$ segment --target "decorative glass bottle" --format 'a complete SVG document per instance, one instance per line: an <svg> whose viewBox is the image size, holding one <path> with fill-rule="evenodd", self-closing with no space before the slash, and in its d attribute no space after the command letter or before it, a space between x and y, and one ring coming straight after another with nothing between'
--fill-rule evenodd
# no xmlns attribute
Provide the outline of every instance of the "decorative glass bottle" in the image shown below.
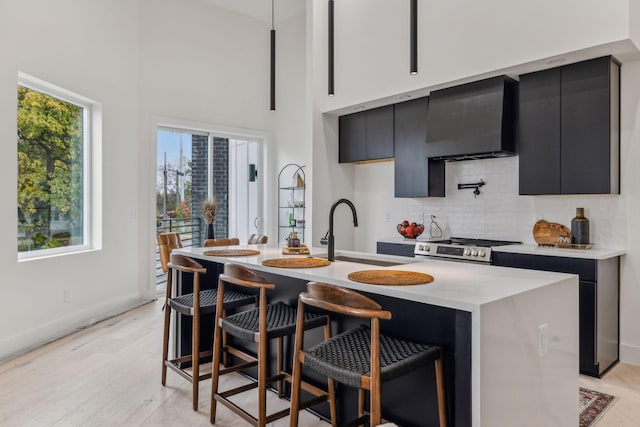
<svg viewBox="0 0 640 427"><path fill-rule="evenodd" d="M576 217L572 219L571 223L572 241L573 244L590 244L589 229L589 221L584 215L584 208L576 208Z"/></svg>

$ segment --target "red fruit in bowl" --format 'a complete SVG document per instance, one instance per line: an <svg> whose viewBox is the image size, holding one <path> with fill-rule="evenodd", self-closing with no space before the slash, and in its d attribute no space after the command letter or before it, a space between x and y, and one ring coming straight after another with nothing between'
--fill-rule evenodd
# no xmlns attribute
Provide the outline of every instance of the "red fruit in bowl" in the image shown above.
<svg viewBox="0 0 640 427"><path fill-rule="evenodd" d="M410 225L413 227L416 227L417 225L417 223L416 222L412 222Z"/></svg>
<svg viewBox="0 0 640 427"><path fill-rule="evenodd" d="M410 223L406 220L405 219L402 223L403 226L406 227L410 225Z"/></svg>

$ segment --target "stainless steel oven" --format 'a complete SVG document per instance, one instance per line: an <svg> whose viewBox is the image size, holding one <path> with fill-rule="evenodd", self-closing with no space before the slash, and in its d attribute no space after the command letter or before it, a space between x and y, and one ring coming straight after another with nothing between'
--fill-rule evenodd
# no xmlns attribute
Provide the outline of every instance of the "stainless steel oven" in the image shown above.
<svg viewBox="0 0 640 427"><path fill-rule="evenodd" d="M417 258L439 258L449 260L484 263L491 263L492 247L516 244L520 244L522 242L482 239L452 237L444 240L421 242L416 242L414 249L414 256Z"/></svg>

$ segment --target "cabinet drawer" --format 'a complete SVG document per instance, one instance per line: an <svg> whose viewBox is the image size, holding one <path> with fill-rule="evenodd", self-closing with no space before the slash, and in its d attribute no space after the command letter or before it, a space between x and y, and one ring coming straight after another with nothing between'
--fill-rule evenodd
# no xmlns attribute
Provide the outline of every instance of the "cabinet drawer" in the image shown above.
<svg viewBox="0 0 640 427"><path fill-rule="evenodd" d="M380 254L394 255L410 257L414 257L414 245L408 244L398 244L382 242L377 242L377 253Z"/></svg>
<svg viewBox="0 0 640 427"><path fill-rule="evenodd" d="M498 266L521 268L566 273L570 273L579 275L581 281L596 282L597 270L597 260L549 256L507 253L501 252L492 252L492 264Z"/></svg>

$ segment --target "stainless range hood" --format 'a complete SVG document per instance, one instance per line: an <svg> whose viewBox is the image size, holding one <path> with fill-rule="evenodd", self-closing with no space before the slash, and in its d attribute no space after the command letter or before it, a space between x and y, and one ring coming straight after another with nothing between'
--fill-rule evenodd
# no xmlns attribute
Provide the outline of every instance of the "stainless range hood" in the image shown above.
<svg viewBox="0 0 640 427"><path fill-rule="evenodd" d="M515 139L517 95L517 82L505 75L431 92L429 110L427 121L427 157L445 160L465 160L508 156L516 154L516 143Z"/></svg>

